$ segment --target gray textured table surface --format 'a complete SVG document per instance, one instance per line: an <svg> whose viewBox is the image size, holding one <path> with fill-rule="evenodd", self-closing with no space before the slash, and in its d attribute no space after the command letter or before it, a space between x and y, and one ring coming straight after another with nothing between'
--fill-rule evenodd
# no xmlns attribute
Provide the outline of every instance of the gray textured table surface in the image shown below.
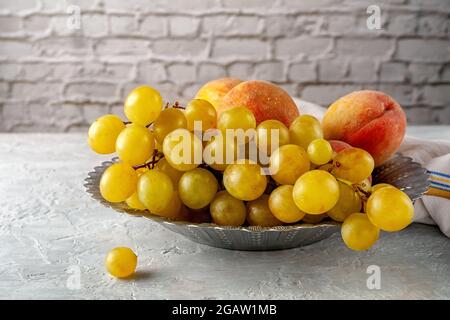
<svg viewBox="0 0 450 320"><path fill-rule="evenodd" d="M303 248L270 252L240 252L213 248L191 242L147 220L121 215L94 202L85 193L82 185L87 172L106 158L98 156L89 151L83 134L0 134L0 299L70 299L113 298L136 299L207 299L324 298L329 299L378 298L450 298L450 240L443 236L435 226L413 225L401 233L383 234L374 248L367 252L354 252L347 249L337 234L326 240ZM138 274L131 280L115 280L106 274L103 263L106 252L116 246L131 246L139 256ZM450 127L423 128L411 127L409 134L426 137L450 138ZM369 276L366 269L373 264L380 268L381 289L368 289L366 283Z"/></svg>

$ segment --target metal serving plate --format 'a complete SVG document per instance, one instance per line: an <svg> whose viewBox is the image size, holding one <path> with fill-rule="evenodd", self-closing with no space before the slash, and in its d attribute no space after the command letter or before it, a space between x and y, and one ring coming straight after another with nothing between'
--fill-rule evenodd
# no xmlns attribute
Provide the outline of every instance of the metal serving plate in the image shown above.
<svg viewBox="0 0 450 320"><path fill-rule="evenodd" d="M126 213L138 217L143 217L151 220L174 232L178 233L195 242L215 247L237 250L275 250L286 249L304 246L327 238L340 229L340 223L329 220L314 225L304 223L275 227L228 227L220 226L210 223L198 223L175 221L153 215L147 212L131 209L124 203L110 203L103 199L99 190L99 182L103 171L118 159L114 158L110 161L104 162L99 166L95 167L85 180L86 191L96 200L104 205L122 213ZM429 188L428 174L426 169L408 157L397 154L394 157L375 169L372 176L374 184L379 183L388 183L401 189L414 201L420 198Z"/></svg>

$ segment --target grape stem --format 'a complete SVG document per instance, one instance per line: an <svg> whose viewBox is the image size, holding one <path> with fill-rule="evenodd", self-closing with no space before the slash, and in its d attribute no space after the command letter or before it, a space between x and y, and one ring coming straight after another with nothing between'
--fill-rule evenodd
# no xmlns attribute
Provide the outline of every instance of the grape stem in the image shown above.
<svg viewBox="0 0 450 320"><path fill-rule="evenodd" d="M185 109L185 107L181 105L177 100L171 107L170 105L167 101L165 108L166 109L172 107L170 108Z"/></svg>
<svg viewBox="0 0 450 320"><path fill-rule="evenodd" d="M152 156L151 160L141 165L136 166L132 167L136 170L142 168L144 168L153 169L158 162L164 157L163 153L159 152L155 149Z"/></svg>
<svg viewBox="0 0 450 320"><path fill-rule="evenodd" d="M362 195L364 201L368 201L366 200L370 197L371 193L370 191L366 191L361 188L361 187L357 185L353 185L354 190L358 192L361 196Z"/></svg>

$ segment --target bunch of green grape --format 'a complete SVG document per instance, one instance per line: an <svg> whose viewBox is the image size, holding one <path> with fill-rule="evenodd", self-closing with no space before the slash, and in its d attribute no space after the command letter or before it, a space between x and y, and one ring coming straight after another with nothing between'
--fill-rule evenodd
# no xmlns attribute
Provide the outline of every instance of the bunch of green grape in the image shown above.
<svg viewBox="0 0 450 320"><path fill-rule="evenodd" d="M371 155L362 149L349 147L336 152L328 140L323 139L321 124L315 117L308 115L298 116L288 128L278 120L267 120L258 124L250 109L238 106L224 111L218 116L215 107L206 100L194 99L183 108L177 103L171 107L165 105L159 92L147 85L135 89L126 98L124 112L128 120L124 122L116 115L105 115L96 120L88 130L88 143L95 152L103 154L117 153L120 161L107 168L100 179L100 191L104 199L110 202L125 202L130 208L175 220L187 220L199 223L212 222L219 225L234 226L246 225L268 227L297 223L318 223L328 218L342 223L341 233L344 243L350 248L356 250L367 250L378 240L380 230L391 232L403 229L412 222L413 214L412 202L405 193L392 186L383 184L371 186L371 175L374 168L374 161ZM268 155L268 162L250 157L249 146L252 142ZM253 130L254 134L239 140L226 134L230 130ZM209 140L204 139L207 133L214 131ZM273 140L275 130L279 139Z"/></svg>

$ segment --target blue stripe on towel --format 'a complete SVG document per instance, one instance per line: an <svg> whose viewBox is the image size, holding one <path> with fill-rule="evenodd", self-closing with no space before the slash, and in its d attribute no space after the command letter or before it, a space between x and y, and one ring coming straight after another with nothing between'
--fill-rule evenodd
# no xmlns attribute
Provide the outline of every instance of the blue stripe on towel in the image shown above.
<svg viewBox="0 0 450 320"><path fill-rule="evenodd" d="M450 185L445 184L436 182L435 181L431 181L431 185L434 187L440 187L438 188L446 191L450 191Z"/></svg>
<svg viewBox="0 0 450 320"><path fill-rule="evenodd" d="M435 175L444 177L449 178L450 178L450 175L440 172L439 172L428 170L428 172Z"/></svg>

